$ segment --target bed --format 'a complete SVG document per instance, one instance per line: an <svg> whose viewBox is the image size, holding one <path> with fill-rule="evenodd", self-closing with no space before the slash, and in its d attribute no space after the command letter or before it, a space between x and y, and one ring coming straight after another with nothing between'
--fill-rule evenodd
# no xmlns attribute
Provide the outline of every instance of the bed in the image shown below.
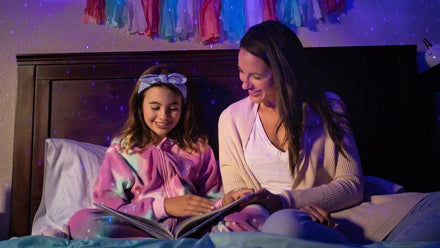
<svg viewBox="0 0 440 248"><path fill-rule="evenodd" d="M177 241L145 240L69 240L31 235L35 229L37 216L58 225L57 221L68 219L70 212L90 204L86 189L92 185L97 168L87 168L88 164L99 164L113 134L120 129L126 117L128 98L136 79L149 66L159 63L172 64L189 78L188 88L196 106L196 113L202 130L207 134L217 157L217 121L221 111L233 102L246 96L238 79L237 60L237 50L198 50L192 51L131 52L56 54L30 54L17 56L18 74L18 90L15 125L10 226L10 240L0 242L0 247L25 247L32 244L41 244L46 247L75 246L143 247L148 244L164 247L293 247L332 247L323 243L302 241L279 236L253 233L225 234L211 234L200 240L190 239ZM340 95L347 105L365 174L387 179L404 186L409 191L431 191L439 189L430 171L436 170L432 156L424 155L425 161L420 161L421 154L428 150L433 141L426 125L426 92L417 86L416 57L416 45L395 46L306 48L308 53L328 89ZM426 178L426 183L421 185L413 180L414 176ZM418 129L427 130L423 135L405 131ZM414 171L410 167L415 161L419 162L420 170ZM416 243L417 247L430 247L431 243ZM380 247L391 244L375 243L370 247ZM400 170L396 175L393 164L399 164ZM55 204L59 213L50 208ZM401 132L408 133L402 138Z"/></svg>

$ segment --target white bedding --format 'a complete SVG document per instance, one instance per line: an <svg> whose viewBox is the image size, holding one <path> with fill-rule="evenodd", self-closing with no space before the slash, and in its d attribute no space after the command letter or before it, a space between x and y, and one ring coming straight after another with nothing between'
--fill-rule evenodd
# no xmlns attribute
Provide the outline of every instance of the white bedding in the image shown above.
<svg viewBox="0 0 440 248"><path fill-rule="evenodd" d="M32 235L39 235L41 227L48 226L61 230L62 226L67 223L73 213L83 208L92 208L92 191L99 169L99 167L105 155L107 147L65 139L54 139L46 139L45 146L45 159L44 180L42 198L40 205L35 215L32 227Z"/></svg>

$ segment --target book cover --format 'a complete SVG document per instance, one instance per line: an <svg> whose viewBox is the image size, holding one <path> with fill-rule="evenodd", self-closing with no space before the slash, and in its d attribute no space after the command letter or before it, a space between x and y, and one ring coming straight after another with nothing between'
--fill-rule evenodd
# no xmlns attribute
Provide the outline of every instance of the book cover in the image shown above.
<svg viewBox="0 0 440 248"><path fill-rule="evenodd" d="M187 218L178 224L173 234L168 229L158 222L122 212L100 203L94 203L94 205L111 214L130 223L136 227L156 238L165 239L175 239L187 237L204 227L221 216L229 212L234 208L238 206L244 206L251 203L256 199L252 193L241 198L227 206L212 211L204 214Z"/></svg>

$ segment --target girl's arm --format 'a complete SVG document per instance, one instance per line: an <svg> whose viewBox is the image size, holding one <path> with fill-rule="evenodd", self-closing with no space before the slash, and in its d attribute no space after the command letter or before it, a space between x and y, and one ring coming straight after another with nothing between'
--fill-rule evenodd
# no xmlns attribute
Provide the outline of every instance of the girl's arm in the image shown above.
<svg viewBox="0 0 440 248"><path fill-rule="evenodd" d="M189 155L199 162L195 166L191 176L187 177L186 180L190 180L189 184L193 185L192 188L191 193L180 196L165 199L165 210L170 215L178 217L184 217L198 215L211 211L219 207L218 203L223 194L221 184L221 180L218 166L216 162L214 154L211 148L206 144L198 154Z"/></svg>
<svg viewBox="0 0 440 248"><path fill-rule="evenodd" d="M202 167L199 173L199 178L197 184L199 194L213 200L216 200L223 196L223 192L220 171L219 167L212 149L207 143L201 150L203 160L202 163Z"/></svg>
<svg viewBox="0 0 440 248"><path fill-rule="evenodd" d="M99 202L118 210L124 212L149 219L160 220L167 217L164 207L164 199L161 193L164 189L161 181L161 177L157 175L151 177L151 182L145 182L149 188L155 189L157 196L153 197L154 193L152 190L144 197L136 197L136 202L133 202L134 196L132 189L135 183L137 175L134 173L132 165L129 164L127 160L122 157L117 150L117 144L112 144L109 148L102 163L94 188L93 195L95 202ZM141 186L138 191L142 190Z"/></svg>

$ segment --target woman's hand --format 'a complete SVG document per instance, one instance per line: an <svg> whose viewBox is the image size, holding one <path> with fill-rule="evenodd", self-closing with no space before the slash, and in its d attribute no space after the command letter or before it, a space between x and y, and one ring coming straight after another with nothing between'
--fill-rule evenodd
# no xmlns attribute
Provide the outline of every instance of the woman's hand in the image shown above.
<svg viewBox="0 0 440 248"><path fill-rule="evenodd" d="M312 218L312 220L321 224L325 225L329 227L334 227L334 223L333 220L328 212L322 208L316 205L313 205L305 207L298 209L307 212Z"/></svg>
<svg viewBox="0 0 440 248"><path fill-rule="evenodd" d="M267 211L271 214L281 209L282 209L282 203L279 195L273 194L266 189L261 189L255 193L257 199L256 199L255 203L259 204L266 208Z"/></svg>
<svg viewBox="0 0 440 248"><path fill-rule="evenodd" d="M254 194L250 200L245 202L246 205L253 203L259 204L266 208L270 214L282 208L281 200L279 196L271 193L267 189L262 189L254 193ZM231 203L245 196L250 193L253 193L255 190L247 188L245 189L236 189L229 192L225 195L222 202L223 206L226 206Z"/></svg>
<svg viewBox="0 0 440 248"><path fill-rule="evenodd" d="M222 202L222 206L226 206L245 196L250 193L252 193L255 191L252 189L248 188L244 188L242 189L236 189L229 192L224 196Z"/></svg>
<svg viewBox="0 0 440 248"><path fill-rule="evenodd" d="M182 196L170 198L166 198L164 204L166 213L171 216L178 217L184 217L200 215L212 211L214 208L214 201L195 195L191 194L187 194Z"/></svg>

